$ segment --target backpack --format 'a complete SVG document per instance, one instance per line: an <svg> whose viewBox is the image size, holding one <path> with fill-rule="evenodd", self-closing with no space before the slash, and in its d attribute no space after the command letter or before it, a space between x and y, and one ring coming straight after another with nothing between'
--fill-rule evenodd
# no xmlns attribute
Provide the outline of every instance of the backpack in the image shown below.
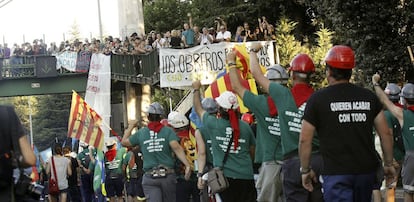
<svg viewBox="0 0 414 202"><path fill-rule="evenodd" d="M10 129L5 127L10 125L10 118L8 118L9 112L9 110L4 106L0 106L0 114L5 114L8 116L6 117L2 116L0 118L4 118L7 120L4 120L0 119L0 123L5 123L0 125L0 137L4 143L5 144L0 147L0 189L2 189L11 186L12 183L13 169L14 168L12 159L13 159L12 155L12 151L6 151L4 147L4 145L8 145L12 145L12 135Z"/></svg>

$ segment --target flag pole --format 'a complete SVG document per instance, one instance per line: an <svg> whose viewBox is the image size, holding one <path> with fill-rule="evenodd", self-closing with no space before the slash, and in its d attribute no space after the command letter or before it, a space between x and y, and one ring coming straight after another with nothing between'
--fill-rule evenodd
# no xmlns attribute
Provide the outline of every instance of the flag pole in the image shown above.
<svg viewBox="0 0 414 202"><path fill-rule="evenodd" d="M32 111L31 107L30 98L31 97L30 95L28 99L29 113L29 118L30 134L30 142L32 147L34 148L33 135L32 120Z"/></svg>
<svg viewBox="0 0 414 202"><path fill-rule="evenodd" d="M103 126L107 127L110 131L112 135L113 134L120 142L122 139L116 132L116 131L113 130L107 123L102 120L101 122Z"/></svg>

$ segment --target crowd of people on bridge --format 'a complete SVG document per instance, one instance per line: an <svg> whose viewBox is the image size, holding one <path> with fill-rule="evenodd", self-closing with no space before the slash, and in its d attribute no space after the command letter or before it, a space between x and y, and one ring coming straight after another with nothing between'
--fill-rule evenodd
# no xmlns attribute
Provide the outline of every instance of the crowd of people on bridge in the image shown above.
<svg viewBox="0 0 414 202"><path fill-rule="evenodd" d="M139 34L134 33L124 38L115 38L111 36L104 37L103 41L95 38L82 40L78 39L62 41L60 44L52 41L48 46L43 39L35 39L32 43L26 42L20 45L16 42L11 46L7 43L0 44L0 58L3 58L4 65L9 64L11 58L13 64L20 64L17 59L25 56L48 55L54 55L64 51L89 51L93 53L116 54L144 54L160 48L186 48L201 45L206 45L214 43L218 43L224 41L229 42L256 41L275 40L275 31L274 26L267 21L266 17L258 18L258 23L253 31L250 27L249 23L245 22L236 29L233 33L228 31L227 22L218 16L215 20L216 27L200 27L193 24L191 14L188 14L189 18L188 22L184 23L182 29L177 29L161 31L157 31L153 30L146 34L144 33Z"/></svg>

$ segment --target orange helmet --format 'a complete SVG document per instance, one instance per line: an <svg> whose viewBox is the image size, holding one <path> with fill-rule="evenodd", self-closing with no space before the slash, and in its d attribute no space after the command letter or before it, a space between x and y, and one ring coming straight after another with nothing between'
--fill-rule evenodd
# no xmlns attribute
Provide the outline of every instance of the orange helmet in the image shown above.
<svg viewBox="0 0 414 202"><path fill-rule="evenodd" d="M315 72L315 67L313 62L311 58L306 54L298 54L291 61L289 70L291 71L305 73L310 73Z"/></svg>
<svg viewBox="0 0 414 202"><path fill-rule="evenodd" d="M325 60L326 64L334 68L341 69L351 69L355 67L355 56L353 51L350 47L343 45L336 45L330 49L326 55Z"/></svg>
<svg viewBox="0 0 414 202"><path fill-rule="evenodd" d="M241 120L242 120L250 125L254 122L254 118L252 114L248 113L244 113L241 118Z"/></svg>

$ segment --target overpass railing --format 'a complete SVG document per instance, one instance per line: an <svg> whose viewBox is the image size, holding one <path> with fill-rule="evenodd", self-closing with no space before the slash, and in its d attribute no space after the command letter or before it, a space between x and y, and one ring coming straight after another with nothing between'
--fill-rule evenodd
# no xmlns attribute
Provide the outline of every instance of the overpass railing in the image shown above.
<svg viewBox="0 0 414 202"><path fill-rule="evenodd" d="M159 56L158 51L153 51L149 53L140 55L111 55L111 73L112 79L135 83L148 84L153 84L159 82ZM85 73L71 72L63 68L56 69L56 57L48 55L37 55L35 56L26 56L12 57L8 59L0 58L0 80L30 78L38 78L62 76L77 74L83 74Z"/></svg>

